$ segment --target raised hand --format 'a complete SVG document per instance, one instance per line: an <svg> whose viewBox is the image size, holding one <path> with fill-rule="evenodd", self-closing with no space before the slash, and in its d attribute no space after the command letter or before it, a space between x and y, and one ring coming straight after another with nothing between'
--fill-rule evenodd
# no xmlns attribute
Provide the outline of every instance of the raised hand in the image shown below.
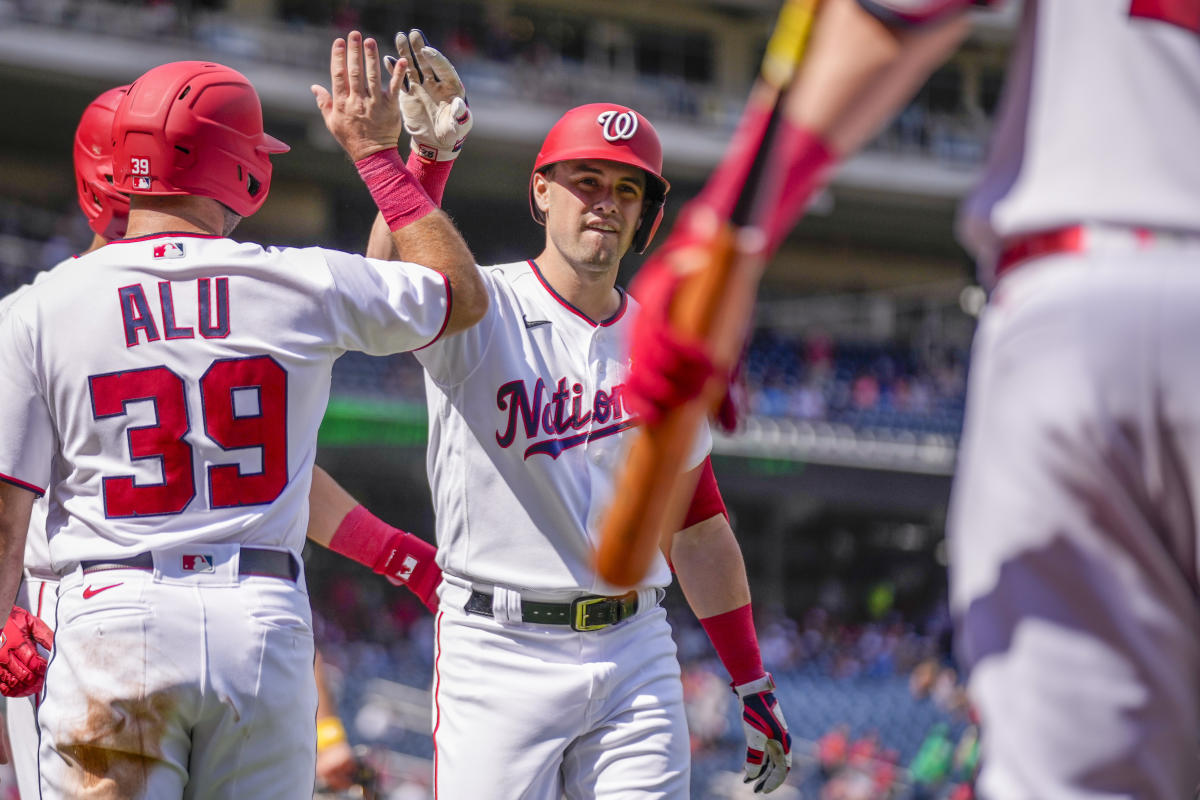
<svg viewBox="0 0 1200 800"><path fill-rule="evenodd" d="M398 70L385 85L383 79L377 43L371 37L364 40L360 32L352 31L345 40L338 38L332 43L330 68L331 86L329 90L315 84L311 88L327 127L352 160L357 161L373 153L398 146L401 118L398 99L404 73Z"/></svg>
<svg viewBox="0 0 1200 800"><path fill-rule="evenodd" d="M453 65L440 51L428 45L421 30L413 29L409 33L399 32L395 39L399 60L389 56L384 59L394 78L399 73L404 79L399 99L405 129L411 135L411 150L426 161L449 161L457 158L464 140L473 125L473 117L467 105L465 89Z"/></svg>

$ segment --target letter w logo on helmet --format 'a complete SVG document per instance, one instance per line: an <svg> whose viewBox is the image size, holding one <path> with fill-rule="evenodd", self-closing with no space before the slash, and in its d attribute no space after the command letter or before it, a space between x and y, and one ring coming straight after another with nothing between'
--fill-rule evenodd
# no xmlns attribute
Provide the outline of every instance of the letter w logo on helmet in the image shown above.
<svg viewBox="0 0 1200 800"><path fill-rule="evenodd" d="M530 179L529 198L531 214L539 224L545 224L545 219L533 196L533 176L559 162L577 159L601 159L640 168L647 175L646 198L641 218L632 243L633 250L638 253L644 252L662 219L665 200L670 185L662 175L662 146L653 125L635 110L614 103L594 103L576 107L566 112L549 131L537 156Z"/></svg>
<svg viewBox="0 0 1200 800"><path fill-rule="evenodd" d="M613 110L606 110L599 114L596 122L601 126L603 138L609 142L632 139L638 129L638 119L636 114L631 111L620 112Z"/></svg>

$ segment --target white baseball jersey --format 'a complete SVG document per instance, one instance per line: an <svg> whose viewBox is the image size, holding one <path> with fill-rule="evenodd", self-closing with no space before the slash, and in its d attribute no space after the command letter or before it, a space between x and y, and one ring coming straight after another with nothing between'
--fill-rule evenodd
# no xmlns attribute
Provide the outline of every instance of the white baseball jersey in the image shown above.
<svg viewBox="0 0 1200 800"><path fill-rule="evenodd" d="M332 362L349 348L379 355L418 348L436 339L448 320L448 287L441 274L417 265L379 261L323 249L278 249L189 233L118 241L66 264L18 298L0 323L0 404L7 418L0 434L0 477L40 492L50 485L53 514L48 523L52 564L60 573L79 560L116 558L191 542L232 542L300 551L307 525L307 499L317 431L327 403Z"/></svg>
<svg viewBox="0 0 1200 800"><path fill-rule="evenodd" d="M627 370L625 342L637 304L622 291L620 307L610 319L594 322L557 295L530 260L483 269L490 302L487 314L475 328L444 338L415 354L425 367L430 424L428 470L437 518L438 562L443 571L472 580L549 594L618 593L598 579L591 562L599 520L613 499L614 482L634 420L624 405L623 383ZM672 578L664 559L658 554L642 585L667 586ZM712 444L706 427L694 447L690 467L699 466Z"/></svg>
<svg viewBox="0 0 1200 800"><path fill-rule="evenodd" d="M1081 223L1125 225L1188 232L1200 231L1200 163L1194 156L1194 132L1200 128L1200 98L1194 78L1200 71L1200 5L1194 0L1026 0L984 176L960 212L960 237L979 261L983 281L990 282L998 247L1015 236ZM892 24L923 24L971 4L973 0L858 0L868 10ZM997 4L997 0L974 0L976 5Z"/></svg>
<svg viewBox="0 0 1200 800"><path fill-rule="evenodd" d="M26 575L19 588L15 603L38 617L53 629L56 623L57 577L51 569L46 531L46 522L49 505L47 495L41 495L35 501L27 531L23 560ZM37 697L4 698L4 717L18 789L24 796L35 796L39 790L37 760L39 733L36 720ZM30 287L27 283L0 300L0 320L22 294ZM37 274L33 283L41 282L53 269ZM73 258L58 265L71 262Z"/></svg>
<svg viewBox="0 0 1200 800"><path fill-rule="evenodd" d="M1192 0L1027 0L1006 80L1005 91L983 180L962 209L959 228L965 244L977 255L987 281L998 243L1017 235L1080 223L1104 223L1200 233L1200 159L1195 158L1196 132L1200 130L1200 4Z"/></svg>
<svg viewBox="0 0 1200 800"><path fill-rule="evenodd" d="M51 569L46 529L46 520L49 507L48 498L43 494L38 497L33 508L26 538L23 563L27 572L41 579L52 579L56 577ZM15 302L32 284L28 284L18 288L0 300L0 320ZM35 284L43 280L53 269L37 274L34 280ZM73 258L56 265L57 268L74 260Z"/></svg>

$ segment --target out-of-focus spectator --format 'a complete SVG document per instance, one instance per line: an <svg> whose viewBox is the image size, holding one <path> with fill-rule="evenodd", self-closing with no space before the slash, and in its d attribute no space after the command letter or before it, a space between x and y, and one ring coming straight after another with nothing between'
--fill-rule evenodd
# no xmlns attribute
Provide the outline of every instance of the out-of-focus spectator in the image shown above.
<svg viewBox="0 0 1200 800"><path fill-rule="evenodd" d="M718 744L729 727L729 711L732 698L728 683L704 662L694 662L683 669L682 676L685 710L693 753L709 750Z"/></svg>
<svg viewBox="0 0 1200 800"><path fill-rule="evenodd" d="M929 696L939 672L938 663L932 659L927 659L920 662L911 672L909 682L910 691L915 698L921 699Z"/></svg>
<svg viewBox="0 0 1200 800"><path fill-rule="evenodd" d="M818 739L816 749L819 772L823 778L827 779L845 766L848 760L849 746L849 724L842 723L830 730Z"/></svg>
<svg viewBox="0 0 1200 800"><path fill-rule="evenodd" d="M932 800L948 776L952 765L954 745L949 736L949 726L945 723L938 723L930 731L908 769L913 789L912 800Z"/></svg>

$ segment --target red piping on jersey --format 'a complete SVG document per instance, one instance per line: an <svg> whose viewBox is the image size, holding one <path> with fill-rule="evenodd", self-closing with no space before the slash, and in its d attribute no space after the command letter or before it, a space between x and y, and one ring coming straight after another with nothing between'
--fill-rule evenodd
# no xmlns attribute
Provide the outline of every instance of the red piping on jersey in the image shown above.
<svg viewBox="0 0 1200 800"><path fill-rule="evenodd" d="M438 795L438 762L436 738L440 722L440 708L438 700L440 685L440 677L439 664L442 651L440 640L443 612L438 612L436 623L436 647L437 653L434 666L435 672L435 683L433 692L435 720L431 736L434 746L433 766L434 796L436 800Z"/></svg>
<svg viewBox="0 0 1200 800"><path fill-rule="evenodd" d="M45 494L45 490L33 484L26 482L0 472L0 480L35 493L41 496Z"/></svg>
<svg viewBox="0 0 1200 800"><path fill-rule="evenodd" d="M536 263L533 259L526 260L538 280L557 302L592 326L597 327L606 327L615 323L623 316L628 304L626 292L619 286L614 287L619 292L620 300L618 309L608 318L598 323L563 298L545 279Z"/></svg>
<svg viewBox="0 0 1200 800"><path fill-rule="evenodd" d="M207 234L195 232L162 232L135 237L111 240L109 244L117 244L141 242L159 238L189 238L212 239L219 239L226 238L216 234Z"/></svg>
<svg viewBox="0 0 1200 800"><path fill-rule="evenodd" d="M442 325L435 336L429 342L416 349L421 350L429 346L438 341L448 326L451 314L453 301L452 288L448 278L445 274L441 274L445 287L447 299L447 307L445 317Z"/></svg>

